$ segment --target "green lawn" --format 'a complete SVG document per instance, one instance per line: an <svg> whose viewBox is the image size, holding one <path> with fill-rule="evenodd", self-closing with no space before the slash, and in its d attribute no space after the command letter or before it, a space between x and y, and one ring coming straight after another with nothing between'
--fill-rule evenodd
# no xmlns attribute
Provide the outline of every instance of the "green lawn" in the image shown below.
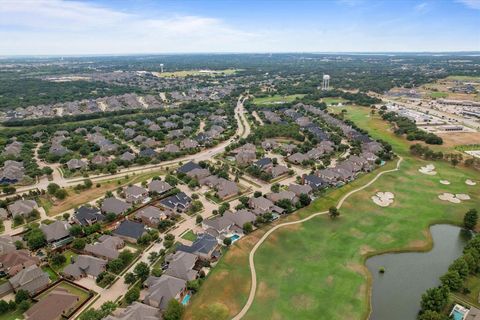
<svg viewBox="0 0 480 320"><path fill-rule="evenodd" d="M50 265L53 270L58 273L62 272L64 268L70 264L71 264L71 261L72 257L76 257L78 255L72 251L68 250L67 250L62 253L66 258L66 262L63 264L59 266L54 266L50 261Z"/></svg>
<svg viewBox="0 0 480 320"><path fill-rule="evenodd" d="M197 238L196 234L191 230L189 230L181 236L181 238L187 240L192 241L192 242L196 240Z"/></svg>
<svg viewBox="0 0 480 320"><path fill-rule="evenodd" d="M373 136L381 138L391 143L397 153L405 156L400 171L386 174L372 185L348 198L340 210L342 216L333 222L327 216L320 216L300 225L296 225L278 230L260 247L255 256L257 275L257 292L252 306L244 319L366 319L369 309L369 275L364 263L368 256L382 252L402 250L428 250L431 244L427 226L441 222L460 223L464 213L480 201L480 189L467 186L464 182L468 177L480 181L480 173L459 168L455 169L444 162L434 162L439 175L429 176L420 174L417 169L429 162L410 157L408 150L409 145L403 138L397 137L390 132L387 124L376 117L371 117L369 108L348 108L347 117L355 121L360 127L368 129ZM266 230L258 230L235 244L212 272L200 290L193 298L186 312L185 319L226 319L237 313L246 301L250 285L250 272L248 266L248 254L253 245ZM326 210L347 192L370 181L379 171L393 168L395 163L391 162L383 168L361 177L351 184L329 192L323 197L314 201L311 206L286 219L293 220ZM394 204L387 208L378 207L369 198L378 191L389 191L395 194ZM473 198L460 204L445 203L437 198L440 192L467 193ZM439 183L441 179L449 180L451 185L446 186Z"/></svg>
<svg viewBox="0 0 480 320"><path fill-rule="evenodd" d="M292 102L297 98L301 98L305 95L303 94L296 94L292 95L288 95L286 96L280 95L276 95L258 98L254 98L253 102L258 105L278 104Z"/></svg>
<svg viewBox="0 0 480 320"><path fill-rule="evenodd" d="M448 93L444 92L431 92L430 95L431 98L446 98L448 97Z"/></svg>
<svg viewBox="0 0 480 320"><path fill-rule="evenodd" d="M20 310L16 310L16 311L12 313L8 313L1 315L0 316L0 320L13 320L24 319L23 313Z"/></svg>
<svg viewBox="0 0 480 320"><path fill-rule="evenodd" d="M334 104L345 103L346 101L346 100L340 97L325 97L327 98L322 98L322 102L323 102L328 106Z"/></svg>
<svg viewBox="0 0 480 320"><path fill-rule="evenodd" d="M185 70L181 71L169 72L158 73L157 76L162 77L176 77L181 78L189 76L215 76L230 75L234 74L238 71L241 71L237 69L225 69L223 70L211 70L211 72L202 72L199 70Z"/></svg>
<svg viewBox="0 0 480 320"><path fill-rule="evenodd" d="M59 278L58 274L49 266L43 266L42 269L45 272L47 272L51 281L54 282Z"/></svg>

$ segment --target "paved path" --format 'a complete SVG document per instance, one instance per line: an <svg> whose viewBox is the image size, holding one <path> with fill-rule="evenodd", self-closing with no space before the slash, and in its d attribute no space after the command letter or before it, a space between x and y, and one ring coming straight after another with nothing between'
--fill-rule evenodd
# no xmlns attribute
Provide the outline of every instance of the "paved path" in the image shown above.
<svg viewBox="0 0 480 320"><path fill-rule="evenodd" d="M247 302L242 309L237 315L232 318L232 320L239 320L243 318L246 314L250 308L253 303L255 297L257 285L257 278L255 266L254 259L255 254L258 249L268 237L271 234L278 229L283 227L301 223L305 222L312 219L317 216L327 214L329 211L323 211L311 215L303 219L296 221L282 223L275 226L264 234L260 240L256 243L249 255L249 265L251 272L251 286L249 296ZM368 187L374 183L378 178L384 174L392 172L398 171L403 158L400 156L395 169L383 171L377 174L371 181L360 187L349 192L341 198L336 207L340 209L343 204L351 195Z"/></svg>

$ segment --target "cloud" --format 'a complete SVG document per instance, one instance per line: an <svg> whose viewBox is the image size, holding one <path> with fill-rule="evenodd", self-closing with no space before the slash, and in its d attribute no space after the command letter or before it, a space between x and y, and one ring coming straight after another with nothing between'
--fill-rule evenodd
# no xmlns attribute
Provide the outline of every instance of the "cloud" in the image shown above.
<svg viewBox="0 0 480 320"><path fill-rule="evenodd" d="M457 0L457 2L461 3L468 7L472 9L480 10L480 0Z"/></svg>
<svg viewBox="0 0 480 320"><path fill-rule="evenodd" d="M427 2L423 2L418 4L414 7L415 12L420 13L424 13L428 11L430 6L429 5Z"/></svg>

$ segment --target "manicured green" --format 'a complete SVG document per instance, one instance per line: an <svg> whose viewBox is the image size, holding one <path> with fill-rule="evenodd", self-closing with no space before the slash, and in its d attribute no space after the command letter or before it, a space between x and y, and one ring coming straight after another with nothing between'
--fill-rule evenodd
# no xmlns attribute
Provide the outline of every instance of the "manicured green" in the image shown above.
<svg viewBox="0 0 480 320"><path fill-rule="evenodd" d="M68 250L67 250L62 253L66 258L66 262L63 264L59 266L56 266L51 263L50 264L51 268L56 272L58 273L62 272L64 268L70 264L71 264L71 261L72 257L77 257L77 254L72 251Z"/></svg>
<svg viewBox="0 0 480 320"><path fill-rule="evenodd" d="M24 319L23 313L19 310L17 310L11 313L7 313L2 315L0 315L0 320L17 320Z"/></svg>
<svg viewBox="0 0 480 320"><path fill-rule="evenodd" d="M49 266L43 266L42 269L45 272L47 272L51 281L54 282L59 278L58 274Z"/></svg>
<svg viewBox="0 0 480 320"><path fill-rule="evenodd" d="M189 230L181 236L181 238L187 240L192 241L192 242L196 240L197 238L196 234L191 230Z"/></svg>
<svg viewBox="0 0 480 320"><path fill-rule="evenodd" d="M431 98L446 98L448 97L448 93L444 92L431 92L430 94Z"/></svg>
<svg viewBox="0 0 480 320"><path fill-rule="evenodd" d="M301 98L305 95L303 94L293 94L295 95L290 95L284 96L280 95L276 95L264 97L256 98L252 101L256 104L259 105L278 104L281 103L292 102L297 98Z"/></svg>
<svg viewBox="0 0 480 320"><path fill-rule="evenodd" d="M255 256L257 275L257 292L252 306L244 319L318 319L318 314L323 319L366 319L369 309L369 275L364 263L368 256L382 252L404 250L428 250L431 244L427 226L441 222L460 224L464 213L480 202L480 189L464 184L467 178L480 180L479 172L454 167L445 162L433 162L439 173L435 176L419 174L418 169L428 163L410 156L408 150L409 145L403 138L393 135L385 122L370 114L370 108L349 107L346 116L356 122L359 126L369 130L374 137L389 141L397 153L405 158L399 171L386 174L369 187L350 196L340 210L341 216L334 220L329 219L327 215L317 217L304 223L275 231L259 249ZM248 266L248 253L255 242L265 231L260 229L233 246L210 275L187 309L186 319L226 319L237 313L246 301L250 284L250 272ZM351 184L331 192L315 201L307 208L288 218L293 220L326 210L346 193L370 181L379 171L394 168L395 160L381 169L361 177ZM369 198L378 191L389 191L395 193L395 201L390 207L382 208L374 204ZM473 198L458 205L439 200L438 195L443 192L467 193ZM449 180L451 185L446 186L439 183L441 179Z"/></svg>
<svg viewBox="0 0 480 320"><path fill-rule="evenodd" d="M327 98L322 98L322 102L323 102L328 106L332 105L333 104L345 103L346 101L346 100L340 97L325 97Z"/></svg>

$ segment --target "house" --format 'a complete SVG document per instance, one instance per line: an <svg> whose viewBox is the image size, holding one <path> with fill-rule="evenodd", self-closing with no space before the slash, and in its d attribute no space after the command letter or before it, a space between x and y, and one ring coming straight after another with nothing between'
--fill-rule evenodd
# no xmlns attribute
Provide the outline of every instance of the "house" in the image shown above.
<svg viewBox="0 0 480 320"><path fill-rule="evenodd" d="M295 193L290 191L283 190L277 193L270 193L266 195L266 198L273 202L273 203L277 203L279 201L283 200L287 200L292 201L290 202L294 204L297 203L299 199L298 198Z"/></svg>
<svg viewBox="0 0 480 320"><path fill-rule="evenodd" d="M182 279L177 278L167 275L162 275L161 277L157 277L151 276L144 282L144 285L147 289L147 294L144 299L143 302L153 307L158 308L163 311L165 310L170 300L174 299L178 300L182 297L186 290L186 281Z"/></svg>
<svg viewBox="0 0 480 320"><path fill-rule="evenodd" d="M14 243L12 249L11 245L4 254L0 255L0 271L4 272L10 276L13 276L22 270L30 266L35 265L40 265L40 259L36 257L30 255L30 253L26 250L16 250Z"/></svg>
<svg viewBox="0 0 480 320"><path fill-rule="evenodd" d="M107 235L102 235L98 240L98 242L92 245L87 244L84 251L93 255L97 257L104 258L108 260L112 260L118 258L120 252L119 249L123 248L125 244L121 238L113 236Z"/></svg>
<svg viewBox="0 0 480 320"><path fill-rule="evenodd" d="M210 171L207 169L200 168L196 168L196 169L191 170L185 174L190 178L201 179L207 177L211 175Z"/></svg>
<svg viewBox="0 0 480 320"><path fill-rule="evenodd" d="M48 243L55 243L70 237L69 230L70 226L68 222L58 220L48 225L46 224L42 224L41 223L40 228L44 234L46 239Z"/></svg>
<svg viewBox="0 0 480 320"><path fill-rule="evenodd" d="M8 211L12 214L13 218L19 215L23 217L26 217L30 215L33 211L38 209L38 207L37 203L33 200L18 200L13 203L7 206Z"/></svg>
<svg viewBox="0 0 480 320"><path fill-rule="evenodd" d="M139 302L134 302L126 308L119 308L114 311L112 315L108 315L104 320L148 320L163 319L160 310L158 309Z"/></svg>
<svg viewBox="0 0 480 320"><path fill-rule="evenodd" d="M164 147L163 151L167 153L177 153L181 151L179 147L177 145L173 144L168 144Z"/></svg>
<svg viewBox="0 0 480 320"><path fill-rule="evenodd" d="M128 242L135 242L142 236L147 233L147 231L144 224L128 220L123 220L120 224L115 230L113 230L112 234Z"/></svg>
<svg viewBox="0 0 480 320"><path fill-rule="evenodd" d="M8 219L9 214L7 210L4 208L0 208L0 221L4 221Z"/></svg>
<svg viewBox="0 0 480 320"><path fill-rule="evenodd" d="M17 250L16 247L15 243L17 240L16 238L9 236L0 236L0 256L13 251ZM17 239L20 240L21 240L21 238Z"/></svg>
<svg viewBox="0 0 480 320"><path fill-rule="evenodd" d="M2 154L4 156L12 156L16 157L20 156L21 151L23 146L23 143L18 141L13 141L13 142L7 145L4 150Z"/></svg>
<svg viewBox="0 0 480 320"><path fill-rule="evenodd" d="M274 149L278 147L278 143L274 140L270 139L267 139L261 143L262 148L265 150L270 150Z"/></svg>
<svg viewBox="0 0 480 320"><path fill-rule="evenodd" d="M183 149L188 149L197 148L199 144L198 143L197 141L190 139L183 139L180 143L180 147Z"/></svg>
<svg viewBox="0 0 480 320"><path fill-rule="evenodd" d="M265 157L267 158L263 158L255 162L253 165L261 169L261 170L265 170L273 166L273 163L271 158L269 158Z"/></svg>
<svg viewBox="0 0 480 320"><path fill-rule="evenodd" d="M167 214L163 211L156 207L152 206L147 206L135 212L135 218L142 221L145 224L151 227L157 227L160 221L165 219L167 218Z"/></svg>
<svg viewBox="0 0 480 320"><path fill-rule="evenodd" d="M11 160L6 160L4 163L3 167L0 171L0 184L13 184L22 181L25 175L25 169L23 165L23 162L19 162Z"/></svg>
<svg viewBox="0 0 480 320"><path fill-rule="evenodd" d="M76 258L74 263L72 263L64 268L63 273L66 277L76 280L87 276L96 279L98 275L106 270L106 266L108 261L103 259L94 257L87 255L78 255Z"/></svg>
<svg viewBox="0 0 480 320"><path fill-rule="evenodd" d="M84 162L84 161L77 159L70 159L66 164L68 169L71 170L78 170L83 169L87 167L87 163Z"/></svg>
<svg viewBox="0 0 480 320"><path fill-rule="evenodd" d="M234 213L229 211L225 212L223 216L218 216L208 219L202 220L202 228L208 233L215 236L221 240L226 237L228 237L235 234L239 235L243 235L243 227L246 222L252 223L256 220L256 216L251 212L247 210L241 210ZM213 235L211 230L214 230Z"/></svg>
<svg viewBox="0 0 480 320"><path fill-rule="evenodd" d="M256 158L256 153L254 152L240 152L236 154L235 159L236 163L239 165L247 165L253 162Z"/></svg>
<svg viewBox="0 0 480 320"><path fill-rule="evenodd" d="M256 150L256 146L250 143L247 143L231 151L232 154L247 153L254 153L255 155Z"/></svg>
<svg viewBox="0 0 480 320"><path fill-rule="evenodd" d="M291 155L286 159L290 162L296 164L301 164L305 161L307 161L310 159L308 155L306 154L298 153L298 152Z"/></svg>
<svg viewBox="0 0 480 320"><path fill-rule="evenodd" d="M125 161L129 161L129 162L134 160L136 156L135 155L135 154L127 151L123 153L120 157L121 160Z"/></svg>
<svg viewBox="0 0 480 320"><path fill-rule="evenodd" d="M228 180L224 178L220 178L216 175L212 175L207 177L200 180L199 183L202 185L206 185L215 190L219 198L224 199L228 198L232 196L238 195L239 191L240 191L236 183Z"/></svg>
<svg viewBox="0 0 480 320"><path fill-rule="evenodd" d="M328 185L325 180L315 175L304 175L303 178L303 183L306 185L310 186L313 190L317 190L323 188L324 188Z"/></svg>
<svg viewBox="0 0 480 320"><path fill-rule="evenodd" d="M215 251L218 246L218 241L215 237L207 233L197 235L196 239L190 246L184 245L179 245L176 249L180 251L186 252L197 255L199 259L206 260L211 260Z"/></svg>
<svg viewBox="0 0 480 320"><path fill-rule="evenodd" d="M183 173L185 174L195 169L201 169L201 166L196 163L190 161L190 162L187 163L178 168L177 171L179 173Z"/></svg>
<svg viewBox="0 0 480 320"><path fill-rule="evenodd" d="M264 197L260 197L256 198L250 198L248 203L250 208L253 209L253 213L258 215L263 214L269 212L275 212L280 214L284 212L284 211L281 207L275 206L273 202L269 200Z"/></svg>
<svg viewBox="0 0 480 320"><path fill-rule="evenodd" d="M277 165L267 169L266 172L271 174L272 178L276 178L289 172L289 171L288 167L281 165Z"/></svg>
<svg viewBox="0 0 480 320"><path fill-rule="evenodd" d="M168 268L164 273L164 274L187 281L195 280L198 275L198 271L193 269L198 259L198 257L194 254L189 253L181 251L177 251L176 253L171 256L167 257L166 261L169 263Z"/></svg>
<svg viewBox="0 0 480 320"><path fill-rule="evenodd" d="M183 192L180 192L174 195L173 195L161 200L160 203L163 207L169 210L174 213L175 212L184 212L189 209L192 199L189 197Z"/></svg>
<svg viewBox="0 0 480 320"><path fill-rule="evenodd" d="M152 158L157 156L157 152L151 148L144 148L146 149L142 149L139 153L139 156L142 157L147 157Z"/></svg>
<svg viewBox="0 0 480 320"><path fill-rule="evenodd" d="M313 190L311 186L307 184L303 185L294 184L290 184L287 190L294 193L298 198L301 194L305 194L309 195L312 191Z"/></svg>
<svg viewBox="0 0 480 320"><path fill-rule="evenodd" d="M24 313L26 320L58 320L65 319L65 316L70 314L74 309L75 305L79 302L80 297L70 292L66 289L58 287L48 293Z"/></svg>
<svg viewBox="0 0 480 320"><path fill-rule="evenodd" d="M102 203L101 210L104 214L113 213L118 216L119 215L126 213L131 207L131 205L123 201L113 197L109 197L111 198L106 198Z"/></svg>
<svg viewBox="0 0 480 320"><path fill-rule="evenodd" d="M20 271L8 280L15 293L20 290L24 290L28 291L30 295L34 295L48 286L50 282L49 275L36 265L31 265Z"/></svg>
<svg viewBox="0 0 480 320"><path fill-rule="evenodd" d="M103 166L107 164L108 164L109 160L107 157L100 155L96 155L91 159L91 163L94 165L99 166Z"/></svg>
<svg viewBox="0 0 480 320"><path fill-rule="evenodd" d="M125 194L126 201L129 203L139 203L145 200L148 195L148 191L145 188L134 185L127 187L124 192Z"/></svg>
<svg viewBox="0 0 480 320"><path fill-rule="evenodd" d="M174 188L171 185L164 181L158 180L153 180L148 184L148 188L149 192L153 193L162 194Z"/></svg>
<svg viewBox="0 0 480 320"><path fill-rule="evenodd" d="M73 220L74 222L83 226L88 226L98 222L100 222L104 220L105 216L101 214L99 209L94 207L81 206L80 208L76 209L73 216Z"/></svg>
<svg viewBox="0 0 480 320"><path fill-rule="evenodd" d="M293 153L297 148L297 146L293 144L282 144L280 149L288 155Z"/></svg>

